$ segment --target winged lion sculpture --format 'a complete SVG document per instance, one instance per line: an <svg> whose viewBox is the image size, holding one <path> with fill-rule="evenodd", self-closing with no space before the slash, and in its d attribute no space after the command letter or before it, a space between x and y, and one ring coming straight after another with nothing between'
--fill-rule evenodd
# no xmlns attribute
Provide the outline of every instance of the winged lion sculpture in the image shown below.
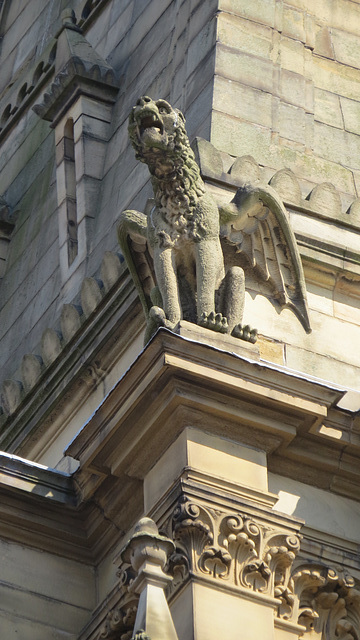
<svg viewBox="0 0 360 640"><path fill-rule="evenodd" d="M291 307L300 319L306 331L310 331L305 285L300 257L294 235L289 225L286 211L277 193L268 185L246 185L238 189L232 201L219 207L211 194L207 192L187 136L184 115L164 100L154 100L146 96L138 100L129 117L129 136L138 160L148 164L155 198L149 200L144 213L128 209L121 214L118 229L119 242L138 291L147 320L145 344L160 325L173 330L181 319L252 342L256 341L258 331L242 324L245 296L245 276L243 267L254 269L259 277L270 283L275 297L281 305ZM232 260L224 260L231 250Z"/></svg>

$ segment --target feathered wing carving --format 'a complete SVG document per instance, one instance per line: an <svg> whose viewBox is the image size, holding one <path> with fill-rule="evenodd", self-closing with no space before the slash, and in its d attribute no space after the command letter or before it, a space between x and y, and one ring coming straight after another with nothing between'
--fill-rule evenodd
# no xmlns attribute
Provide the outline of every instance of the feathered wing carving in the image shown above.
<svg viewBox="0 0 360 640"><path fill-rule="evenodd" d="M221 236L228 243L236 247L236 251L246 257L248 263L263 280L269 282L280 305L292 308L299 318L307 332L311 331L306 298L306 289L302 266L294 234L289 224L286 210L276 191L268 185L254 185L246 184L238 190L231 203L220 207Z"/></svg>
<svg viewBox="0 0 360 640"><path fill-rule="evenodd" d="M144 311L147 320L149 316L149 311L152 305L150 295L155 286L155 278L153 268L153 260L150 253L150 248L147 239L147 217L145 214L135 210L126 210L120 215L118 227L118 238L121 249L131 275L139 295Z"/></svg>

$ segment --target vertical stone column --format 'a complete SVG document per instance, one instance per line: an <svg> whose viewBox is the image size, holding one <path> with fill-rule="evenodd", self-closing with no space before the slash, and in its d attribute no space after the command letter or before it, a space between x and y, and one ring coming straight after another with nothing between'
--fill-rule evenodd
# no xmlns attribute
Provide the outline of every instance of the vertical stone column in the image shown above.
<svg viewBox="0 0 360 640"><path fill-rule="evenodd" d="M291 569L300 545L298 533L300 525L295 519L276 513L273 508L278 498L268 492L266 452L212 435L188 426L147 475L144 480L146 510L159 522L166 533L174 540L176 550L169 563L175 579L169 591L170 608L180 640L218 640L220 636L232 640L258 640L262 637L271 640L298 638L303 630L298 624L289 621L292 600Z"/></svg>

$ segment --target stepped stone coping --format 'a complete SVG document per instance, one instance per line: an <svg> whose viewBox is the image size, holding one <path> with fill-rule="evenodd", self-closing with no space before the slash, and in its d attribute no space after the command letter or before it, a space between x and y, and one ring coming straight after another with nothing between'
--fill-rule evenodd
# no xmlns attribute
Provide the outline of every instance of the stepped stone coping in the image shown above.
<svg viewBox="0 0 360 640"><path fill-rule="evenodd" d="M83 280L81 291L81 305L83 310L86 317L89 317L95 310L101 301L102 297L101 290L103 287L102 282L95 279L96 278L88 277Z"/></svg>
<svg viewBox="0 0 360 640"><path fill-rule="evenodd" d="M8 379L4 381L0 389L0 423L5 419L15 413L25 396L29 394L47 370L60 356L66 344L70 342L79 331L86 320L97 308L105 296L119 280L124 271L125 266L118 254L106 251L103 258L100 269L104 281L89 276L83 280L80 293L81 304L63 304L59 320L61 331L50 327L43 331L40 344L38 348L40 353L25 354L22 359L19 374L20 380L15 379Z"/></svg>
<svg viewBox="0 0 360 640"><path fill-rule="evenodd" d="M8 379L3 382L0 395L2 407L4 414L8 416L12 414L16 409L20 403L21 399L22 385L20 381Z"/></svg>
<svg viewBox="0 0 360 640"><path fill-rule="evenodd" d="M64 339L66 343L70 341L80 328L81 326L81 315L83 311L81 307L71 304L64 304L62 308L60 319L61 331Z"/></svg>
<svg viewBox="0 0 360 640"><path fill-rule="evenodd" d="M22 358L21 369L22 379L23 385L25 392L30 391L35 385L41 376L42 370L42 366L43 362L40 356L32 354L27 354Z"/></svg>
<svg viewBox="0 0 360 640"><path fill-rule="evenodd" d="M341 194L332 183L325 182L314 186L310 192L303 198L299 181L290 168L282 168L274 173L269 182L278 192L284 202L285 206L304 212L315 217L338 222L345 226L358 230L360 229L360 209L359 198L354 199L353 203L344 210L342 208ZM200 167L202 177L206 181L217 183L234 189L248 182L255 182L261 179L262 168L253 157L248 155L232 159L228 156L230 167L228 172L224 172L224 164L220 153L210 142L196 137L191 146L195 154L196 160Z"/></svg>

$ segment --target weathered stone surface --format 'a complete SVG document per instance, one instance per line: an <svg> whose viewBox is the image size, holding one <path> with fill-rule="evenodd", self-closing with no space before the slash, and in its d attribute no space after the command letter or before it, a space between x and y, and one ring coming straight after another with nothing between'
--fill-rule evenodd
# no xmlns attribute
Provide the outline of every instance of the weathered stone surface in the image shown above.
<svg viewBox="0 0 360 640"><path fill-rule="evenodd" d="M61 352L62 348L60 334L53 329L49 328L43 332L41 340L41 344L42 358L44 362L45 366L50 366L54 362Z"/></svg>
<svg viewBox="0 0 360 640"><path fill-rule="evenodd" d="M236 15L221 12L218 17L218 22L217 31L219 42L229 47L265 58L271 59L272 47L272 29Z"/></svg>
<svg viewBox="0 0 360 640"><path fill-rule="evenodd" d="M359 69L360 67L360 55L358 45L358 34L352 33L348 31L339 31L332 28L331 35L334 51L334 55L335 59L343 64Z"/></svg>
<svg viewBox="0 0 360 640"><path fill-rule="evenodd" d="M230 175L234 177L236 181L237 180L243 181L244 183L249 182L254 183L260 179L260 170L259 166L251 155L247 156L243 156L236 158L234 162L231 166L229 171Z"/></svg>
<svg viewBox="0 0 360 640"><path fill-rule="evenodd" d="M75 335L75 333L79 330L81 326L80 310L75 305L69 304L65 304L62 309L60 318L61 326L61 332L66 343Z"/></svg>
<svg viewBox="0 0 360 640"><path fill-rule="evenodd" d="M96 308L101 301L102 297L101 290L98 282L95 278L89 277L84 279L81 289L81 305L83 309L85 316L88 317Z"/></svg>
<svg viewBox="0 0 360 640"><path fill-rule="evenodd" d="M20 382L12 379L9 379L4 381L1 387L1 391L0 395L1 405L5 414L9 417L16 409L21 401L21 394L22 386Z"/></svg>
<svg viewBox="0 0 360 640"><path fill-rule="evenodd" d="M255 21L272 27L274 25L275 15L275 0L255 0L250 4L244 0L220 0L219 5L219 9Z"/></svg>
<svg viewBox="0 0 360 640"><path fill-rule="evenodd" d="M263 126L271 127L272 114L271 109L272 95L263 92L221 77L216 77L214 84L213 109L256 123Z"/></svg>
<svg viewBox="0 0 360 640"><path fill-rule="evenodd" d="M332 93L315 88L314 95L314 118L320 122L342 129L344 126L343 116L344 112L344 108L341 108L340 97Z"/></svg>
<svg viewBox="0 0 360 640"><path fill-rule="evenodd" d="M340 100L341 108L344 124L344 128L351 133L360 134L360 107L358 102L354 100L350 100L341 96L340 95Z"/></svg>
<svg viewBox="0 0 360 640"><path fill-rule="evenodd" d="M305 75L305 61L306 59L304 46L301 42L285 37L281 34L279 45L279 56L281 64L281 68L299 74Z"/></svg>
<svg viewBox="0 0 360 640"><path fill-rule="evenodd" d="M41 375L41 368L42 362L40 356L32 354L27 354L22 358L21 368L22 380L24 388L26 392L30 391L39 379Z"/></svg>
<svg viewBox="0 0 360 640"><path fill-rule="evenodd" d="M312 191L307 198L309 201L311 207L320 212L322 212L332 217L337 217L341 211L341 202L339 193L331 183L323 183L316 186Z"/></svg>
<svg viewBox="0 0 360 640"><path fill-rule="evenodd" d="M104 255L101 265L101 279L104 284L105 291L108 291L118 280L120 276L122 269L120 259L118 255L112 252L106 251Z"/></svg>
<svg viewBox="0 0 360 640"><path fill-rule="evenodd" d="M312 62L312 76L315 87L355 100L360 100L360 87L358 81L359 74L358 70L351 67L342 65L334 61L318 56L314 56Z"/></svg>
<svg viewBox="0 0 360 640"><path fill-rule="evenodd" d="M284 200L295 204L299 204L301 199L301 191L299 183L294 173L289 169L282 169L273 176L270 181L270 185L279 193L280 197Z"/></svg>
<svg viewBox="0 0 360 640"><path fill-rule="evenodd" d="M217 50L216 63L215 72L220 76L271 93L273 84L273 63L269 60L250 55L227 48L219 44Z"/></svg>
<svg viewBox="0 0 360 640"><path fill-rule="evenodd" d="M281 101L279 105L278 126L279 135L285 139L299 143L299 145L304 146L306 141L305 126L305 110L295 106L287 104Z"/></svg>
<svg viewBox="0 0 360 640"><path fill-rule="evenodd" d="M282 20L282 30L284 34L290 37L305 43L305 36L304 13L301 11L297 10L294 8L283 5Z"/></svg>
<svg viewBox="0 0 360 640"><path fill-rule="evenodd" d="M314 51L318 54L325 57L332 59L334 58L334 51L330 29L326 26L318 26L318 24L315 28L315 34Z"/></svg>

